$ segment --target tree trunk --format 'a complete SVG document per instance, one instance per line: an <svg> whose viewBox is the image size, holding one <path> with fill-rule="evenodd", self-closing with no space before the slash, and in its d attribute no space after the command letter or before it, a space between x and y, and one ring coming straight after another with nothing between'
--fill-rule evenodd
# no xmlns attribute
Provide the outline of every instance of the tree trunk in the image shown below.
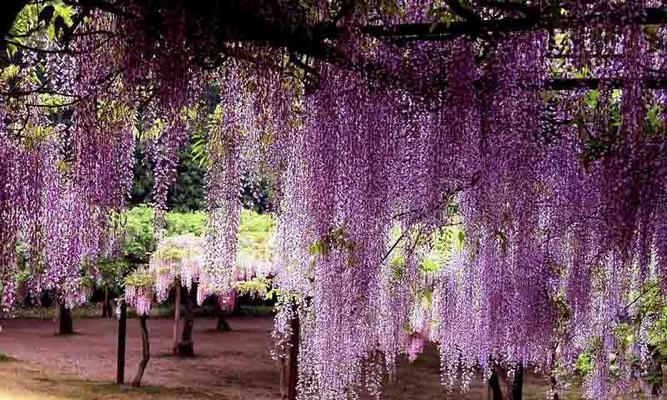
<svg viewBox="0 0 667 400"><path fill-rule="evenodd" d="M652 383L651 395L656 397L657 398L662 398L662 397L664 393L664 380L662 367L663 366L659 365L659 369L656 370L656 374L658 374L655 379Z"/></svg>
<svg viewBox="0 0 667 400"><path fill-rule="evenodd" d="M233 315L237 315L239 313L240 305L238 294L236 290L237 289L233 289L229 299L229 301L231 304L231 306L229 310L229 313Z"/></svg>
<svg viewBox="0 0 667 400"><path fill-rule="evenodd" d="M190 357L194 356L194 350L192 336L194 325L194 307L195 299L192 297L196 295L195 285L187 293L185 297L185 303L186 309L185 320L182 333L182 339L179 345L179 356L184 357Z"/></svg>
<svg viewBox="0 0 667 400"><path fill-rule="evenodd" d="M126 336L127 310L127 305L125 301L121 301L120 306L120 311L118 327L117 354L117 367L116 384L124 384L125 358Z"/></svg>
<svg viewBox="0 0 667 400"><path fill-rule="evenodd" d="M500 382L500 378L497 371L497 367L494 366L490 377L488 381L488 393L487 398L493 400L504 400Z"/></svg>
<svg viewBox="0 0 667 400"><path fill-rule="evenodd" d="M281 379L283 387L282 394L283 400L296 400L297 396L298 372L298 362L300 334L300 323L297 312L295 305L294 310L295 317L290 320L290 330L291 332L288 345L287 355L283 361L283 378Z"/></svg>
<svg viewBox="0 0 667 400"><path fill-rule="evenodd" d="M216 316L216 331L221 332L226 332L231 331L231 328L226 320L225 312L222 307L220 303L220 299L216 299L214 309Z"/></svg>
<svg viewBox="0 0 667 400"><path fill-rule="evenodd" d="M648 348L651 350L651 360L649 366L649 374L651 386L650 393L653 397L660 398L664 395L663 382L663 358L661 353L659 349L652 346Z"/></svg>
<svg viewBox="0 0 667 400"><path fill-rule="evenodd" d="M104 292L104 298L102 306L102 317L105 318L111 318L113 314L112 310L111 299L109 292L109 289L105 287Z"/></svg>
<svg viewBox="0 0 667 400"><path fill-rule="evenodd" d="M181 292L181 287L179 281L175 286L174 314L173 338L172 351L173 355L179 355L179 337L178 339L179 332L180 314Z"/></svg>
<svg viewBox="0 0 667 400"><path fill-rule="evenodd" d="M522 400L522 394L524 375L524 368L522 363L519 364L514 372L514 376L512 382L512 387L510 395L511 400Z"/></svg>
<svg viewBox="0 0 667 400"><path fill-rule="evenodd" d="M225 313L222 310L217 313L216 324L216 330L219 332L227 332L231 331L231 328L229 324L226 319Z"/></svg>
<svg viewBox="0 0 667 400"><path fill-rule="evenodd" d="M64 303L59 303L59 312L58 319L59 323L58 334L63 335L74 334L73 325L72 314L70 309L66 307Z"/></svg>
<svg viewBox="0 0 667 400"><path fill-rule="evenodd" d="M145 315L140 316L140 321L142 344L142 356L137 373L132 383L132 387L139 387L146 367L150 359L150 349L148 333L147 326L146 322L148 317Z"/></svg>

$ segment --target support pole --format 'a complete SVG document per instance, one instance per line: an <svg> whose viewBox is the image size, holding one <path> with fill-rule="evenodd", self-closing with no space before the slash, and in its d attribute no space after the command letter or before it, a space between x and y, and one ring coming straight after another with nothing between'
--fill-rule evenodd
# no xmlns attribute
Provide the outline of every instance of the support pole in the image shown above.
<svg viewBox="0 0 667 400"><path fill-rule="evenodd" d="M116 384L124 384L125 356L126 341L127 319L127 305L124 300L121 300L120 307L120 312L118 326L117 355L117 365Z"/></svg>
<svg viewBox="0 0 667 400"><path fill-rule="evenodd" d="M522 396L524 377L524 367L522 361L517 367L514 373L512 384L511 400L522 400Z"/></svg>

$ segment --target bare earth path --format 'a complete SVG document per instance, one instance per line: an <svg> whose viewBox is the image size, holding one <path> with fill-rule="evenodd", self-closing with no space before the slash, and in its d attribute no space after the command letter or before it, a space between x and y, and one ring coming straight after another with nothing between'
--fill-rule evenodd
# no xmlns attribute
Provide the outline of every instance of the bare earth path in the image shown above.
<svg viewBox="0 0 667 400"><path fill-rule="evenodd" d="M194 333L196 357L187 359L170 356L172 324L168 319L149 320L149 333L151 341L151 357L143 382L146 386L161 386L182 390L180 395L190 391L195 398L208 398L197 391L202 390L218 398L243 399L278 399L280 394L279 379L279 365L269 356L271 318L235 318L231 322L234 331L227 333L217 333L210 330L214 325L214 320L196 320ZM12 320L3 322L3 330L0 334L0 351L47 374L65 374L84 379L99 381L113 381L115 377L117 321L102 319L82 319L75 321L75 329L78 333L71 336L55 336L53 322L40 320ZM141 345L138 320L130 319L128 323L128 335L126 367L126 381L131 381L138 365ZM7 363L3 363L2 372L8 371Z"/></svg>
<svg viewBox="0 0 667 400"><path fill-rule="evenodd" d="M149 320L151 344L151 357L143 382L145 387L137 390L112 384L115 377L116 321L104 319L75 319L76 336L55 336L53 322L41 320L15 320L3 321L0 336L0 352L13 357L16 361L0 362L0 400L56 400L75 399L92 400L159 399L280 400L280 387L279 364L270 357L272 321L271 317L240 317L229 319L233 332L218 333L211 330L214 320L198 319L195 324L195 358L181 359L170 355L172 323L169 319ZM399 367L397 376L387 387L382 399L393 400L407 400L454 399L469 400L486 398L485 388L478 383L465 395L455 393L445 394L441 391L437 355L431 350L409 367ZM128 336L126 381L131 381L138 365L141 346L137 320L131 318L128 322ZM530 376L524 392L526 399L545 399L543 380Z"/></svg>

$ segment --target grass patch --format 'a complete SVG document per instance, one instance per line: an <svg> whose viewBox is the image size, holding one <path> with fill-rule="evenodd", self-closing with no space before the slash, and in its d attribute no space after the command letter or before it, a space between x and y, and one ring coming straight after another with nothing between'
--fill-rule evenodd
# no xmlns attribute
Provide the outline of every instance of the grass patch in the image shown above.
<svg viewBox="0 0 667 400"><path fill-rule="evenodd" d="M171 388L156 386L145 386L136 388L125 385L117 385L112 382L80 379L70 375L60 374L45 374L27 365L19 364L0 366L0 400L71 400L75 399L90 400L176 400L212 399L217 398L205 392L186 388Z"/></svg>
<svg viewBox="0 0 667 400"><path fill-rule="evenodd" d="M16 359L10 356L3 353L0 353L0 362L11 362L16 361Z"/></svg>

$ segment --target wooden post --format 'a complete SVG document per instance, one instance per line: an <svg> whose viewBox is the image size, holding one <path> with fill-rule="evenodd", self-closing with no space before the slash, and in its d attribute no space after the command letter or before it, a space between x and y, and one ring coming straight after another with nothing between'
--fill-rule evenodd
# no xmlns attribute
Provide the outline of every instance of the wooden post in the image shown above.
<svg viewBox="0 0 667 400"><path fill-rule="evenodd" d="M137 373L132 383L132 387L139 387L146 367L150 359L150 349L148 333L146 321L147 321L147 315L140 315L140 323L142 343L142 358L139 365Z"/></svg>
<svg viewBox="0 0 667 400"><path fill-rule="evenodd" d="M118 326L117 355L117 365L116 384L124 384L125 357L126 337L127 311L127 305L124 300L121 300L120 307L120 312Z"/></svg>
<svg viewBox="0 0 667 400"><path fill-rule="evenodd" d="M280 359L280 365L281 369L280 374L281 400L287 400L287 392L288 366L287 355L281 355L279 361Z"/></svg>
<svg viewBox="0 0 667 400"><path fill-rule="evenodd" d="M180 313L181 293L181 289L180 280L177 280L175 287L174 314L173 339L172 350L172 354L177 355L179 354L179 333Z"/></svg>

